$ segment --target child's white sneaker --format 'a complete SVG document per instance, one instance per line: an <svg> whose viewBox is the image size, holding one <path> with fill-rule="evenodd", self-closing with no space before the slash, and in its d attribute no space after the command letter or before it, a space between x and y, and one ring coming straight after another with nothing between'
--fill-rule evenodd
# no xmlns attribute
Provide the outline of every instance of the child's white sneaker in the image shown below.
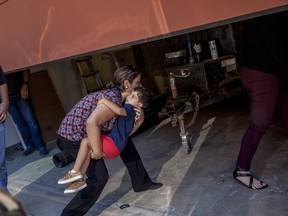
<svg viewBox="0 0 288 216"><path fill-rule="evenodd" d="M64 194L79 192L77 191L84 189L87 185L85 181L83 180L85 179L80 179L70 184L68 188L64 190Z"/></svg>
<svg viewBox="0 0 288 216"><path fill-rule="evenodd" d="M65 184L70 183L83 178L83 176L80 171L75 173L72 173L70 170L63 178L58 180L58 184Z"/></svg>

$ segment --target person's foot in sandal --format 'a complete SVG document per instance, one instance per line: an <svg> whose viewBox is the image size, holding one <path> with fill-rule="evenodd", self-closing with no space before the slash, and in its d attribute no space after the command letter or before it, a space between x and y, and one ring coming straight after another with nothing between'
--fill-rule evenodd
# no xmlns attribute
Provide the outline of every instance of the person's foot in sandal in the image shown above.
<svg viewBox="0 0 288 216"><path fill-rule="evenodd" d="M267 188L268 186L267 184L254 178L250 171L241 170L238 168L236 168L233 173L233 175L234 179L238 181L238 182L251 189L253 189L255 190Z"/></svg>

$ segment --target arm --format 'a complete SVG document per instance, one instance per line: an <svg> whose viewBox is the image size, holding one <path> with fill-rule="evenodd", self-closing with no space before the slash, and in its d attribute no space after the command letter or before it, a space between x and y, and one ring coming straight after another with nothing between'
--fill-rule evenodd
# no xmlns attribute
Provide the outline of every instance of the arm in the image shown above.
<svg viewBox="0 0 288 216"><path fill-rule="evenodd" d="M122 116L126 116L127 114L125 109L121 107L118 106L118 105L111 101L105 98L103 98L98 101L98 105L101 104L103 104L108 107L111 111L117 115Z"/></svg>
<svg viewBox="0 0 288 216"><path fill-rule="evenodd" d="M0 104L0 122L4 122L7 116L8 107L9 105L8 88L6 83L0 86L0 94L2 101Z"/></svg>
<svg viewBox="0 0 288 216"><path fill-rule="evenodd" d="M103 104L98 104L95 110L92 112L87 120L86 131L87 129L87 134L90 144L91 147L94 154L93 159L99 159L105 156L102 151L101 133L101 129L100 126L112 118L112 117L116 115L107 107Z"/></svg>
<svg viewBox="0 0 288 216"><path fill-rule="evenodd" d="M22 72L23 74L23 82L21 90L21 96L23 99L27 99L29 96L29 84L28 84L30 76L30 70L29 69Z"/></svg>

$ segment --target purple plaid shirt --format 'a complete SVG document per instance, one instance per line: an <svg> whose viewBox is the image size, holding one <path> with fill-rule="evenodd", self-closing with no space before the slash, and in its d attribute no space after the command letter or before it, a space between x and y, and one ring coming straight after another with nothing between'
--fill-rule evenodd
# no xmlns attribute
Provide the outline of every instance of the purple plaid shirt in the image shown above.
<svg viewBox="0 0 288 216"><path fill-rule="evenodd" d="M59 128L56 133L61 136L71 141L79 141L87 135L86 128L86 123L87 119L90 115L95 109L97 105L99 99L103 97L108 99L113 102L122 107L121 93L118 88L112 88L110 89L106 89L94 92L82 98L67 114L61 123ZM115 116L100 127L103 132L107 132L111 130L116 120L117 116Z"/></svg>

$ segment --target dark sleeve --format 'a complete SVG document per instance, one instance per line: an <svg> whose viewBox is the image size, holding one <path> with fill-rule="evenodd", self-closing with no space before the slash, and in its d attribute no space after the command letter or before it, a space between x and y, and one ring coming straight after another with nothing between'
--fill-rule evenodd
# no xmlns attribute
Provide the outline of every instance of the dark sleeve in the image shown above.
<svg viewBox="0 0 288 216"><path fill-rule="evenodd" d="M287 37L288 37L287 18L288 16L285 14L274 14L257 18L245 21L244 24L244 45L242 55L242 60L244 65L254 69L259 70L270 73L274 73L278 74L288 69L288 51L287 53L288 48Z"/></svg>
<svg viewBox="0 0 288 216"><path fill-rule="evenodd" d="M1 65L0 67L0 85L2 85L6 83L7 83L6 78L3 71Z"/></svg>
<svg viewBox="0 0 288 216"><path fill-rule="evenodd" d="M279 67L288 70L288 19L288 15L284 13L279 13L281 14L276 14L275 16L268 20L269 19L263 20L265 21L261 23L263 31L261 33L264 42L265 42L267 50L271 54L271 58L275 59L276 64L279 64Z"/></svg>

